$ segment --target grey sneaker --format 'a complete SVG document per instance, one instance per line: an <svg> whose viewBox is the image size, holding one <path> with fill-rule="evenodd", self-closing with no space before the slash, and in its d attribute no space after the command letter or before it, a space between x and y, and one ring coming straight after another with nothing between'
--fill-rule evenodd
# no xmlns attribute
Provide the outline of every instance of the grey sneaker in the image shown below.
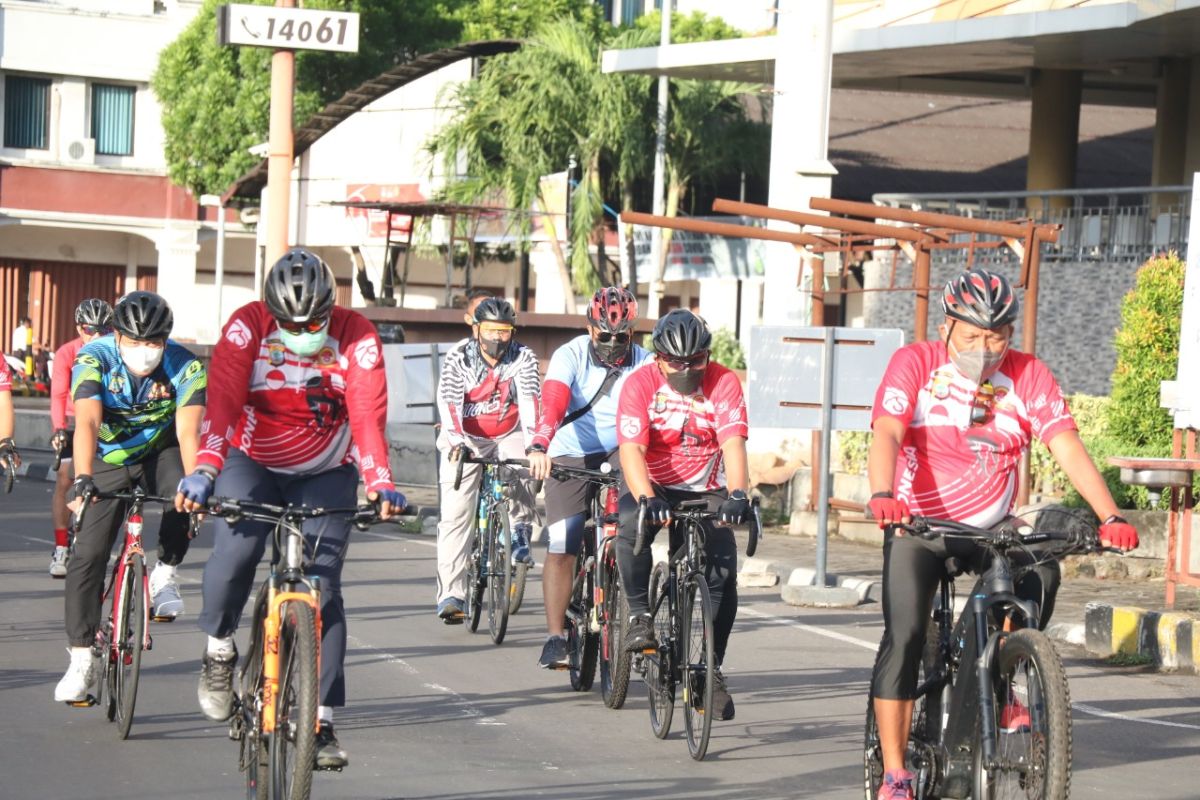
<svg viewBox="0 0 1200 800"><path fill-rule="evenodd" d="M183 613L184 605L177 583L174 569L160 563L151 572L149 586L152 597L152 616L157 621L172 621L179 615Z"/></svg>
<svg viewBox="0 0 1200 800"><path fill-rule="evenodd" d="M562 636L550 636L545 643L538 664L542 669L563 669L569 667L569 661L566 638Z"/></svg>
<svg viewBox="0 0 1200 800"><path fill-rule="evenodd" d="M339 771L348 765L348 755L341 747L334 731L332 723L321 720L316 738L315 769L320 770L335 770Z"/></svg>
<svg viewBox="0 0 1200 800"><path fill-rule="evenodd" d="M234 669L237 659L236 649L226 660L205 652L203 659L197 697L204 716L211 721L220 722L229 719L233 712L233 691Z"/></svg>

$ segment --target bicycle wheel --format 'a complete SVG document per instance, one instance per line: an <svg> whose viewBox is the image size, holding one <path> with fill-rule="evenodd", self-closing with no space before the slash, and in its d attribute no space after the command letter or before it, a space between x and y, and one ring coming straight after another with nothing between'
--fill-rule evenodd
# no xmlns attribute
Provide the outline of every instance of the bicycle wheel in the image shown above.
<svg viewBox="0 0 1200 800"><path fill-rule="evenodd" d="M241 741L240 767L246 774L246 800L268 800L269 780L268 776L269 756L265 739L261 736L259 706L261 701L262 683L263 622L265 617L268 592L268 586L264 584L257 595L252 619L249 655L240 673L240 692L235 714L240 715Z"/></svg>
<svg viewBox="0 0 1200 800"><path fill-rule="evenodd" d="M657 651L644 654L645 680L649 697L649 707L651 728L656 737L663 739L669 734L675 702L675 687L673 643L670 636L670 610L666 588L668 577L666 565L660 563L656 565L651 577L649 595L652 605L651 610L658 643Z"/></svg>
<svg viewBox="0 0 1200 800"><path fill-rule="evenodd" d="M529 565L525 563L520 563L513 569L514 573L510 590L509 609L509 614L513 615L517 613L522 605L525 593Z"/></svg>
<svg viewBox="0 0 1200 800"><path fill-rule="evenodd" d="M486 543L482 537L488 532L481 531L476 527L472 537L468 560L466 609L465 614L465 627L470 633L477 631L481 616L484 588L487 582L487 573L484 561Z"/></svg>
<svg viewBox="0 0 1200 800"><path fill-rule="evenodd" d="M628 602L621 587L619 574L614 562L603 569L603 603L600 610L601 618L600 640L598 646L602 697L607 708L618 709L624 705L630 680L631 656L623 649L623 635L629 616Z"/></svg>
<svg viewBox="0 0 1200 800"><path fill-rule="evenodd" d="M132 724L138 686L146 620L145 573L144 560L140 557L135 557L125 570L119 596L120 604L116 622L117 628L114 633L115 661L111 668L114 672L116 719L119 738L127 739Z"/></svg>
<svg viewBox="0 0 1200 800"><path fill-rule="evenodd" d="M995 709L998 729L996 755L1000 768L987 770L981 762L980 743L976 743L976 767L973 797L977 800L1003 800L1007 798L1066 798L1069 794L1072 765L1072 725L1068 681L1059 656L1050 640L1041 631L1025 629L1010 633L999 650L995 672ZM1013 724L1006 730L999 730L1001 710L1008 703L1023 705L1029 714L1027 724Z"/></svg>
<svg viewBox="0 0 1200 800"><path fill-rule="evenodd" d="M269 735L269 795L272 800L307 800L310 794L315 753L315 734L318 694L318 666L315 616L312 608L303 602L288 602L282 607L279 655L280 665L275 731Z"/></svg>
<svg viewBox="0 0 1200 800"><path fill-rule="evenodd" d="M593 683L597 664L599 634L591 631L590 621L593 592L591 571L585 571L577 582L575 588L569 600L565 627L569 660L569 670L572 689L581 692L589 691ZM576 558L576 575L579 576L587 557L584 549Z"/></svg>
<svg viewBox="0 0 1200 800"><path fill-rule="evenodd" d="M694 575L689 577L680 595L679 612L683 654L681 677L683 684L684 719L690 754L695 761L703 759L707 750L713 717L712 711L714 687L711 677L716 671L713 631L712 605L708 587L702 576Z"/></svg>
<svg viewBox="0 0 1200 800"><path fill-rule="evenodd" d="M489 514L488 561L487 569L488 581L488 612L489 632L494 643L498 645L502 643L507 629L509 614L509 599L511 595L513 575L513 569L510 562L511 538L510 524L506 507L502 504L497 504Z"/></svg>

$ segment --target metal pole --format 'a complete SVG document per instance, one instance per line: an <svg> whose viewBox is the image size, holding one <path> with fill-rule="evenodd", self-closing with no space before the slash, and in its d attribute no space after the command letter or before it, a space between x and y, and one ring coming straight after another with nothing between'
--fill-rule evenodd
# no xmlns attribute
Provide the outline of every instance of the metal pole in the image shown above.
<svg viewBox="0 0 1200 800"><path fill-rule="evenodd" d="M916 257L914 267L914 284L916 291L916 300L914 332L914 342L926 342L927 336L929 311L931 255L929 249L919 245L916 250Z"/></svg>
<svg viewBox="0 0 1200 800"><path fill-rule="evenodd" d="M290 176L293 163L294 65L294 52L289 50L276 50L272 57L269 138L268 184L267 191L269 200L267 225L266 258L269 263L274 263L287 251L289 230ZM276 7L291 8L296 6L295 0L276 0Z"/></svg>
<svg viewBox="0 0 1200 800"><path fill-rule="evenodd" d="M829 470L833 419L834 327L826 327L823 350L822 403L822 423L819 466L820 470L819 486L817 544L815 585L823 588L826 584L826 574L829 500L830 492Z"/></svg>
<svg viewBox="0 0 1200 800"><path fill-rule="evenodd" d="M660 74L658 81L658 102L655 155L653 182L653 214L661 217L665 212L665 156L667 132L667 120L669 101L669 77ZM655 226L652 230L651 263L651 278L648 289L647 316L652 319L658 317L660 312L660 302L663 291L662 278L663 274L662 229ZM664 0L661 11L660 50L670 45L672 7L672 0Z"/></svg>
<svg viewBox="0 0 1200 800"><path fill-rule="evenodd" d="M223 295L226 227L226 210L223 203L218 203L217 208L218 218L215 263L216 315L216 327L217 337L219 340L223 319L223 309L222 305Z"/></svg>

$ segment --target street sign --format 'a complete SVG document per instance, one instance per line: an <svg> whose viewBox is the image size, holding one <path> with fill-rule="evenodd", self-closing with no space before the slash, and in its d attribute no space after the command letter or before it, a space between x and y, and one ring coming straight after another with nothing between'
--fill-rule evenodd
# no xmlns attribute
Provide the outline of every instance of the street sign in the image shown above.
<svg viewBox="0 0 1200 800"><path fill-rule="evenodd" d="M359 45L359 13L237 4L218 6L218 43L222 45L245 45L294 50L318 50L349 53L357 53Z"/></svg>

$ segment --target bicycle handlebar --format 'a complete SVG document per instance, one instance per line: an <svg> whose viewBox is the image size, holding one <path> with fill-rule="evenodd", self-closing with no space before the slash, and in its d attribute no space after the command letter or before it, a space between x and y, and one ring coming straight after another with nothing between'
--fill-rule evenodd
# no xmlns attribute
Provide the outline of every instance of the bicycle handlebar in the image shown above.
<svg viewBox="0 0 1200 800"><path fill-rule="evenodd" d="M990 545L1002 550L1013 547L1050 542L1062 542L1068 544L1062 551L1107 552L1125 555L1121 549L1101 545L1097 531L1080 529L1059 531L1034 531L1022 533L1016 528L1005 526L995 530L980 528L956 521L917 516L913 518L911 523L891 526L925 539L932 539L942 536L954 536L985 541Z"/></svg>
<svg viewBox="0 0 1200 800"><path fill-rule="evenodd" d="M111 492L103 492L99 490L95 490L88 492L81 497L81 503L78 510L74 516L75 531L81 530L86 512L92 502L100 500L120 500L130 502L153 502L174 508L174 497L166 497L147 494L139 489ZM192 513L189 517L189 538L194 538L200 521Z"/></svg>
<svg viewBox="0 0 1200 800"><path fill-rule="evenodd" d="M350 516L352 524L359 530L365 530L372 525L385 521L380 518L378 508L372 503L361 504L353 507L313 507L302 505L298 506L294 505L282 506L226 497L210 497L205 506L206 511L231 523L244 519L248 519L275 524L285 519L295 522L326 516L344 514ZM396 514L395 516L415 516L415 512Z"/></svg>
<svg viewBox="0 0 1200 800"><path fill-rule="evenodd" d="M461 455L457 462L453 490L458 491L461 484L463 469L466 463L499 466L510 466L529 467L529 459L492 459L475 457L469 450L464 447Z"/></svg>
<svg viewBox="0 0 1200 800"><path fill-rule="evenodd" d="M695 499L680 502L671 508L671 514L666 524L670 524L672 517L686 517L698 522L719 519L721 513L708 510L709 501L704 499ZM761 536L761 518L759 508L759 498L755 497L751 502L749 515L741 524L747 524L748 534L746 549L746 557L753 557L756 552L758 541ZM647 498L643 497L639 501L637 524L633 552L635 556L640 554L645 547Z"/></svg>
<svg viewBox="0 0 1200 800"><path fill-rule="evenodd" d="M609 463L605 462L597 469L589 469L556 464L551 464L550 475L560 480L573 479L578 479L601 484L615 484L619 482L621 475L619 470L614 470Z"/></svg>

